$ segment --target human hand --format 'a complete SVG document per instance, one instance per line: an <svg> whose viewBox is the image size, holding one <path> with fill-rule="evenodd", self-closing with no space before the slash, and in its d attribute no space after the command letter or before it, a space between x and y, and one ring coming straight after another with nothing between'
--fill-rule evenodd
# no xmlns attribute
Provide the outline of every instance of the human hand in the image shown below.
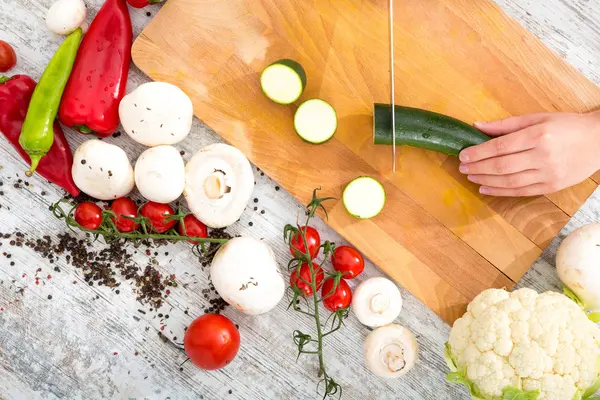
<svg viewBox="0 0 600 400"><path fill-rule="evenodd" d="M495 138L485 143L465 149L460 154L460 172L468 175L469 180L480 185L480 193L495 196L534 196L554 192L576 184L584 180L600 169L600 112L584 114L558 113L531 114L487 123L475 123L475 127Z"/></svg>

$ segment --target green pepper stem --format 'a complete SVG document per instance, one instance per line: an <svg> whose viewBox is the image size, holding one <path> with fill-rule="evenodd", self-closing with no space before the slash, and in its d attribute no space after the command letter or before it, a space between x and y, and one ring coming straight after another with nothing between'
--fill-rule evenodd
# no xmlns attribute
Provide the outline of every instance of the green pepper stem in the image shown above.
<svg viewBox="0 0 600 400"><path fill-rule="evenodd" d="M40 161L43 156L37 155L30 155L31 161L31 166L29 170L25 173L28 177L32 176L38 166L38 165Z"/></svg>

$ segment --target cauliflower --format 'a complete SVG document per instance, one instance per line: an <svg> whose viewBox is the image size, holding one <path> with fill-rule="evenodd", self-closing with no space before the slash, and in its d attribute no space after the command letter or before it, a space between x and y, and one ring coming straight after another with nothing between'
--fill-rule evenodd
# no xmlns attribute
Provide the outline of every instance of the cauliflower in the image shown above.
<svg viewBox="0 0 600 400"><path fill-rule="evenodd" d="M551 292L540 294L530 289L520 289L511 293L501 289L490 289L482 292L470 303L465 314L454 323L446 347L446 360L452 372L446 377L449 381L466 385L474 399L497 400L509 399L528 400L578 400L590 398L600 386L600 330L578 305L562 294Z"/></svg>

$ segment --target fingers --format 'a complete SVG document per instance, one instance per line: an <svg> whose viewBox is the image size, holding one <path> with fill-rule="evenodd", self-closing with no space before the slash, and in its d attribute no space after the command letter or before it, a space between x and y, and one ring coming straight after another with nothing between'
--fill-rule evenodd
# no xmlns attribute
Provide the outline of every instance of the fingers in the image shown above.
<svg viewBox="0 0 600 400"><path fill-rule="evenodd" d="M471 175L506 175L534 169L539 165L536 165L537 157L533 151L526 151L524 152L511 154L487 159L471 163L462 163L459 168L461 173Z"/></svg>
<svg viewBox="0 0 600 400"><path fill-rule="evenodd" d="M470 147L464 150L459 155L460 162L474 162L494 157L520 152L533 148L536 143L536 139L542 132L542 126L536 125L511 134L495 138L479 145Z"/></svg>
<svg viewBox="0 0 600 400"><path fill-rule="evenodd" d="M506 188L511 189L524 187L543 182L542 181L542 176L540 170L529 170L518 173L505 175L469 175L468 178L471 181L484 187L499 188Z"/></svg>
<svg viewBox="0 0 600 400"><path fill-rule="evenodd" d="M524 197L537 196L552 192L553 190L546 184L540 183L527 186L518 188L506 188L490 187L484 186L480 187L480 193L486 195L500 197Z"/></svg>
<svg viewBox="0 0 600 400"><path fill-rule="evenodd" d="M550 114L546 113L537 113L535 114L531 114L520 116L510 117L500 120L488 122L478 122L474 123L474 126L486 134L494 136L502 135L515 132L532 126L546 121Z"/></svg>

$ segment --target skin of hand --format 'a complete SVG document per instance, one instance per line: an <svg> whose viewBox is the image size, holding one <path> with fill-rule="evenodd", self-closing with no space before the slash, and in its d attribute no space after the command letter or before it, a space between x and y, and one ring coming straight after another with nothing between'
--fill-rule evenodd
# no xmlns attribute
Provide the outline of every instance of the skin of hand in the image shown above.
<svg viewBox="0 0 600 400"><path fill-rule="evenodd" d="M490 141L463 150L460 154L460 172L467 175L469 180L480 185L480 193L495 196L534 196L555 192L583 181L600 169L600 111L585 114L563 113L543 113L512 117L497 121L484 123L475 123L474 126L494 138Z"/></svg>

